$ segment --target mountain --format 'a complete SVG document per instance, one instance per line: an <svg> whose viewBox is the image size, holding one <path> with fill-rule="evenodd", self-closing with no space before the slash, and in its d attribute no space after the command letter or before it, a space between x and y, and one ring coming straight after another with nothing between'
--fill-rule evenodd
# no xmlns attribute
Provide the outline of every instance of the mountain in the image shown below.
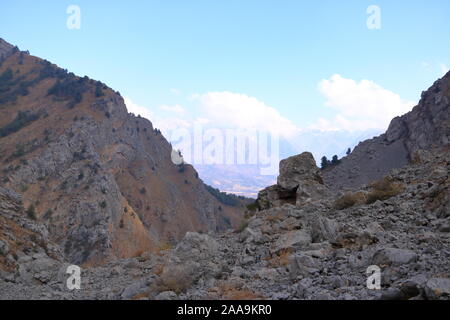
<svg viewBox="0 0 450 320"><path fill-rule="evenodd" d="M366 140L357 145L350 155L342 159L340 164L324 171L324 178L328 186L334 190L351 189L364 185L387 174L390 170L401 167L415 160L417 150L425 150L435 147L448 147L450 139L450 71L442 78L436 81L427 91L423 92L418 105L405 115L393 119L385 133L372 139Z"/></svg>
<svg viewBox="0 0 450 320"><path fill-rule="evenodd" d="M77 264L92 265L104 263L113 259L131 257L180 240L188 231L219 232L235 226L241 221L241 210L239 201L224 203L225 196L213 192L198 178L198 174L190 164L173 164L171 146L150 121L128 113L122 97L103 83L84 77L78 77L46 61L28 54L0 39L0 186L9 192L19 194L24 210L30 217L48 228L49 240L59 246L67 260Z"/></svg>
<svg viewBox="0 0 450 320"><path fill-rule="evenodd" d="M233 232L210 234L190 232L173 248L168 247L156 253L146 252L137 257L113 261L101 267L84 268L82 275L82 290L67 290L64 275L68 264L41 253L20 255L17 269L0 272L0 299L70 299L201 300L217 299L238 300L264 299L283 300L291 299L326 300L450 300L450 211L449 148L418 150L415 162L393 171L388 177L344 195L332 192L323 183L322 171L317 167L311 153L304 153L281 161L277 187L284 190L295 190L296 198L274 199L266 198L266 207L247 213L247 221ZM379 271L380 286L374 289L367 286L372 283L369 278ZM9 250L0 244L0 254ZM260 207L264 194L258 200Z"/></svg>
<svg viewBox="0 0 450 320"><path fill-rule="evenodd" d="M304 152L281 161L276 183L260 192L255 203L248 205L242 223L234 230L228 229L223 232L200 232L222 230L240 218L238 208L223 204L237 201L201 183L191 165L173 165L170 145L148 121L127 113L120 96L104 85L90 79L76 77L39 59L8 47L0 68L0 132L2 175L0 190L0 299L130 299L137 300L222 299L397 300L450 300L450 150L448 146L450 94L450 73L437 81L422 97L419 105L403 117L394 119L385 134L363 142L339 164L324 170L319 169L312 153ZM68 290L67 285L67 266L78 261L82 263L81 290ZM182 233L174 243L163 242ZM199 232L183 232L197 227ZM353 175L340 177L339 172Z"/></svg>
<svg viewBox="0 0 450 320"><path fill-rule="evenodd" d="M288 139L281 136L279 142L280 146L279 155L280 159L284 159L303 152L308 151L314 155L315 159L320 160L325 154L330 159L333 155L344 156L348 148L352 148L362 141L380 134L379 130L373 129L368 130L351 132L347 131L328 131L308 130L302 131ZM199 172L200 176L206 183L226 192L253 198L256 198L259 191L263 189L268 185L273 185L277 178L277 175L263 175L260 170L262 166L246 164L235 164L233 165L196 165L195 168ZM220 181L216 177L221 177Z"/></svg>

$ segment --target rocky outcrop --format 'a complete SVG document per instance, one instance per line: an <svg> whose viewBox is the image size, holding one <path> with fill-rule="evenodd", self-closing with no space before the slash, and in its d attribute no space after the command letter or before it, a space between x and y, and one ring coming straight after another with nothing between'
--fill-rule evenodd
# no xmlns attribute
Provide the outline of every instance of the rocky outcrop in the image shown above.
<svg viewBox="0 0 450 320"><path fill-rule="evenodd" d="M161 243L175 244L189 231L208 231L221 232L237 225L241 219L241 209L223 204L208 191L193 167L187 164L174 164L171 159L172 147L150 121L139 116L128 113L122 97L102 83L90 79L77 77L47 62L23 52L17 51L8 56L0 66L0 75L5 74L5 80L11 82L7 90L0 93L0 122L1 160L0 169L3 173L0 185L21 195L25 210L32 208L34 218L47 227L50 240L58 244L68 260L74 264L99 265L113 259L132 257L149 250L157 250ZM1 48L6 52L10 46L1 41ZM19 116L28 121L17 121Z"/></svg>
<svg viewBox="0 0 450 320"><path fill-rule="evenodd" d="M69 291L65 286L65 265L44 255L21 256L19 269L7 275L8 281L1 284L0 299L26 298L35 299L143 299L171 300L184 299L273 299L350 300L360 299L413 300L450 299L449 283L450 275L450 247L449 216L442 213L450 201L448 151L421 152L421 161L393 172L391 178L406 187L397 195L368 204L359 202L342 210L326 204L335 202L333 194L328 201L312 201L299 206L287 203L257 212L250 218L245 229L220 235L189 232L175 247L166 246L156 253L147 252L137 257L113 261L101 267L82 269L82 290ZM379 266L381 273L381 290L367 288L368 267Z"/></svg>
<svg viewBox="0 0 450 320"><path fill-rule="evenodd" d="M13 46L7 42L0 38L0 63L12 54L14 51L15 50Z"/></svg>
<svg viewBox="0 0 450 320"><path fill-rule="evenodd" d="M46 257L56 263L62 260L62 254L57 245L51 242L49 238L49 233L46 226L30 218L30 212L25 212L22 203L22 198L17 192L0 187L0 289L2 281L14 281L15 277L14 271L19 272L22 264L32 260L29 256L42 257ZM35 278L29 277L30 281Z"/></svg>
<svg viewBox="0 0 450 320"><path fill-rule="evenodd" d="M450 71L442 78L436 81L427 91L423 92L419 104L410 112L392 120L386 133L372 139L360 143L349 156L342 159L341 163L323 171L324 181L329 188L335 191L346 189L354 189L377 179L385 175L395 168L400 168L414 160L417 150L426 150L436 147L448 147L450 139Z"/></svg>
<svg viewBox="0 0 450 320"><path fill-rule="evenodd" d="M324 197L327 191L324 185L320 170L316 165L314 158L310 152L305 153L285 159L280 162L280 173L277 180L277 185L269 187L259 192L257 202L260 209L266 209L283 205L285 203L296 204L300 206L310 201L317 200Z"/></svg>
<svg viewBox="0 0 450 320"><path fill-rule="evenodd" d="M410 121L394 120L387 134L363 143L340 165L329 171L319 171L311 154L306 153L281 161L278 183L260 192L257 202L260 210L246 212L246 222L234 231L216 232L232 224L233 213L230 208L220 205L206 192L191 165L176 166L170 161L171 147L149 121L128 114L120 95L94 83L76 103L64 96L49 100L45 92L59 80L45 76L36 83L40 90L30 87L28 93L1 109L0 127L12 122L20 110L23 117L35 112L39 119L17 130L2 130L2 176L0 190L0 299L229 299L294 299L337 300L376 299L449 300L450 258L450 168L445 109L447 105L448 89L443 81L430 94L438 100L425 94L420 106L411 113L422 111L427 102L434 111L424 111L423 116L441 109L427 120L414 120L417 129L431 132L410 134ZM82 262L81 290L70 291L66 286L68 262ZM357 190L347 194L330 192L322 180L342 173L343 183L329 185L334 188L352 185ZM381 270L381 289L372 289L367 286L368 277L374 268ZM381 175L388 167L400 166L384 178L363 187L354 186ZM18 57L13 54L0 67L16 66ZM427 146L434 139L438 147L418 151L416 144ZM369 155L367 164L357 166L352 160ZM28 65L41 66L36 58L24 56ZM345 176L357 170L362 174L351 180ZM76 84L91 82L76 78ZM144 251L153 243L159 246Z"/></svg>

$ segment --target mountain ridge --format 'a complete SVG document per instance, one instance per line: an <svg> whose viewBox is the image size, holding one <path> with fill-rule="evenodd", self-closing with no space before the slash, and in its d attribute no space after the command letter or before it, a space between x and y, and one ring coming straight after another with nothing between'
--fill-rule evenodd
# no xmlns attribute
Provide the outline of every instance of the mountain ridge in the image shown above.
<svg viewBox="0 0 450 320"><path fill-rule="evenodd" d="M187 164L175 165L171 159L172 147L150 121L128 113L122 97L102 83L85 77L78 77L46 61L15 49L1 40L2 56L0 74L3 80L0 95L2 117L0 125L6 132L1 139L1 169L3 173L0 185L22 194L25 208L33 207L36 212L36 218L48 225L52 240L60 244L69 260L78 264L89 263L100 264L114 257L126 258L148 250L157 250L160 244L177 242L187 231L222 231L237 225L240 220L240 209L223 204L207 191L194 168Z"/></svg>

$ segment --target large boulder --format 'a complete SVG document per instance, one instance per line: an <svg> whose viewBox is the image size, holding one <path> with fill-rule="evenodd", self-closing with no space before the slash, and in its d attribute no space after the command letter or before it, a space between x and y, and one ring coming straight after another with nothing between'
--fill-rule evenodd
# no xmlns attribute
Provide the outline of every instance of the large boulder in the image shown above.
<svg viewBox="0 0 450 320"><path fill-rule="evenodd" d="M304 152L304 153L285 159L280 162L280 173L277 180L277 184L282 188L287 190L291 190L295 189L300 185L306 181L313 181L323 185L323 181L321 176L320 169L316 165L313 155L309 152Z"/></svg>
<svg viewBox="0 0 450 320"><path fill-rule="evenodd" d="M285 203L290 201L295 202L296 195L295 191L290 190L286 190L277 185L273 185L262 190L258 193L258 206L260 210L264 210L269 209L273 207L280 207Z"/></svg>
<svg viewBox="0 0 450 320"><path fill-rule="evenodd" d="M417 260L417 254L411 250L394 248L384 248L377 251L374 255L372 259L372 263L379 266L386 265L400 266L401 265L408 264Z"/></svg>
<svg viewBox="0 0 450 320"><path fill-rule="evenodd" d="M425 287L425 293L428 299L438 299L442 297L450 297L450 279L448 278L431 278L426 282Z"/></svg>
<svg viewBox="0 0 450 320"><path fill-rule="evenodd" d="M170 259L169 263L165 265L161 275L162 285L162 289L169 291L181 292L185 290L200 279L204 281L208 281L215 278L220 274L222 261L219 258L219 246L218 242L208 235L191 232L188 232L183 239L174 250L173 255Z"/></svg>
<svg viewBox="0 0 450 320"><path fill-rule="evenodd" d="M269 187L261 191L258 195L257 201L260 211L274 207L279 207L286 203L290 203L299 206L314 200L323 198L327 194L327 189L323 182L320 169L316 165L313 155L307 152L280 161L280 173L277 180L277 185Z"/></svg>
<svg viewBox="0 0 450 320"><path fill-rule="evenodd" d="M9 252L9 248L8 244L4 241L0 240L0 256L6 256Z"/></svg>
<svg viewBox="0 0 450 320"><path fill-rule="evenodd" d="M307 231L303 230L294 230L288 232L281 235L274 245L274 252L278 252L286 250L291 251L295 251L304 247L312 242L311 235Z"/></svg>

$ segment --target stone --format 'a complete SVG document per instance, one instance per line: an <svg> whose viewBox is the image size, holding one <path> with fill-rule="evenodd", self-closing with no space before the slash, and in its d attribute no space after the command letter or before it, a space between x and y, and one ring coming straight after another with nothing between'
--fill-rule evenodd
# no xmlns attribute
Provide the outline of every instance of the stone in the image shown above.
<svg viewBox="0 0 450 320"><path fill-rule="evenodd" d="M166 291L159 293L155 298L155 300L176 300L178 299L178 295L175 292L171 291Z"/></svg>
<svg viewBox="0 0 450 320"><path fill-rule="evenodd" d="M297 295L301 298L304 297L309 288L311 288L313 285L313 280L310 278L304 278L297 283L296 287L296 291Z"/></svg>
<svg viewBox="0 0 450 320"><path fill-rule="evenodd" d="M308 152L304 152L304 153L285 159L280 162L280 173L277 180L277 185L284 189L289 190L293 190L297 188L301 183L308 180L323 184L322 177L321 179L320 169L316 165L316 163L312 154Z"/></svg>
<svg viewBox="0 0 450 320"><path fill-rule="evenodd" d="M312 224L312 228L311 233L313 243L314 242L321 242L326 240L331 242L335 241L338 237L339 231L339 223L333 220L319 216Z"/></svg>
<svg viewBox="0 0 450 320"><path fill-rule="evenodd" d="M317 264L315 260L315 259L308 255L302 254L296 254L289 257L289 271L291 279L295 279L297 276L302 275L307 275L317 268Z"/></svg>
<svg viewBox="0 0 450 320"><path fill-rule="evenodd" d="M377 251L372 258L372 264L380 266L391 265L398 266L411 263L417 260L417 254L410 250L405 249L389 248L384 248Z"/></svg>
<svg viewBox="0 0 450 320"><path fill-rule="evenodd" d="M403 293L400 289L396 288L388 288L382 292L381 300L404 300L405 298L404 294Z"/></svg>
<svg viewBox="0 0 450 320"><path fill-rule="evenodd" d="M424 288L426 296L429 299L437 299L443 297L443 296L450 297L450 279L448 278L430 278L426 283Z"/></svg>
<svg viewBox="0 0 450 320"><path fill-rule="evenodd" d="M0 255L5 256L7 256L9 252L9 247L7 243L1 240L0 241Z"/></svg>
<svg viewBox="0 0 450 320"><path fill-rule="evenodd" d="M121 298L126 300L131 299L136 296L140 294L145 293L148 289L149 283L146 279L142 279L130 285L124 289L121 295Z"/></svg>
<svg viewBox="0 0 450 320"><path fill-rule="evenodd" d="M290 250L294 251L303 247L309 244L312 240L311 235L307 231L303 230L297 230L291 231L282 234L276 242L274 246L274 252L278 252L282 250Z"/></svg>

